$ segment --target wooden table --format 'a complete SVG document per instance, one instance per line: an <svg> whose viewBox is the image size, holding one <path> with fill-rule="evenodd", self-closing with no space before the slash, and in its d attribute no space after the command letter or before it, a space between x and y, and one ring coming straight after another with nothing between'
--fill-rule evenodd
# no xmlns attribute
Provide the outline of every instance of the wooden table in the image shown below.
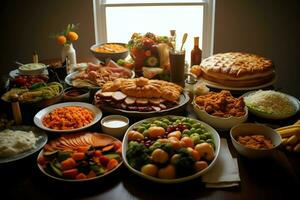
<svg viewBox="0 0 300 200"><path fill-rule="evenodd" d="M233 157L237 157L238 161L241 182L239 187L223 189L207 189L201 179L199 178L184 183L168 185L154 183L139 177L130 172L124 165L115 172L102 179L87 183L75 184L53 181L41 173L37 167L36 161L37 153L31 156L19 161L6 164L0 166L1 193L1 199L87 199L147 199L151 200L158 199L256 199L291 199L295 194L297 199L300 182L300 154L290 153L279 149L272 157L259 160L255 160L247 159L238 155L231 143L228 132L219 132L220 136L226 138ZM289 124L300 118L300 113L290 119L277 122L283 125ZM189 105L186 110L182 115L196 117L191 107ZM250 116L249 121L254 121L264 123L273 123ZM299 90L299 86L296 86L291 83L295 90ZM96 130L100 127L92 127Z"/></svg>

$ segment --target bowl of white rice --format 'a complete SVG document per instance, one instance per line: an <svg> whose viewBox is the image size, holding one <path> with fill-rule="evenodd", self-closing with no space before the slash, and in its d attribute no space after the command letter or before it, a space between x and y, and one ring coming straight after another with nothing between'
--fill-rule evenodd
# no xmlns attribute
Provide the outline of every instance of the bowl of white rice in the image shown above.
<svg viewBox="0 0 300 200"><path fill-rule="evenodd" d="M253 91L243 94L245 103L248 108L249 112L259 117L269 119L284 119L288 118L292 116L298 112L300 108L300 103L298 99L290 95L280 92L272 90L260 90L256 91Z"/></svg>

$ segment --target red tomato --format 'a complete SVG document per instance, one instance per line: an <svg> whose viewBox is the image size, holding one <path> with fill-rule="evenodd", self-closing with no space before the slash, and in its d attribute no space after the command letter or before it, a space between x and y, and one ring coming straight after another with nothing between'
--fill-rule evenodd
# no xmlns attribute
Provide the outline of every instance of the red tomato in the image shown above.
<svg viewBox="0 0 300 200"><path fill-rule="evenodd" d="M75 179L79 172L78 169L74 168L75 169L71 169L63 171L63 177L74 179Z"/></svg>
<svg viewBox="0 0 300 200"><path fill-rule="evenodd" d="M104 166L108 166L107 165L110 159L108 157L104 156L100 156L99 159L100 159L100 163Z"/></svg>

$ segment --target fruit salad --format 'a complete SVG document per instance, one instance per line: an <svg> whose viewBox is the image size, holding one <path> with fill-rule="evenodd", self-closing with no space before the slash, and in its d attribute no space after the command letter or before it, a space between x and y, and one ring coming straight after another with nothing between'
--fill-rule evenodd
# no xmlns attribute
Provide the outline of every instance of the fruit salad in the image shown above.
<svg viewBox="0 0 300 200"><path fill-rule="evenodd" d="M209 165L215 157L216 146L213 135L207 130L205 126L196 120L190 118L173 116L167 116L163 117L150 119L136 125L127 133L128 141L128 148L126 154L127 160L130 166L145 175L162 179L175 179L191 175L201 171L208 167Z"/></svg>

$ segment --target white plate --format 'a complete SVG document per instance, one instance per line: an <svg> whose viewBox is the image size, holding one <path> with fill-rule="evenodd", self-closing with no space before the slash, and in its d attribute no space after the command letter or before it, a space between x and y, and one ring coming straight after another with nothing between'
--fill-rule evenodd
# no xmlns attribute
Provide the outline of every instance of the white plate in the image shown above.
<svg viewBox="0 0 300 200"><path fill-rule="evenodd" d="M37 138L38 138L35 144L35 148L33 148L29 150L13 156L5 157L0 157L0 164L2 163L6 163L18 160L24 158L33 154L39 150L47 143L47 138L48 140L47 134L42 130L36 127L32 126L29 126L21 125L19 126L14 126L9 129L13 130L32 131Z"/></svg>
<svg viewBox="0 0 300 200"><path fill-rule="evenodd" d="M72 82L74 77L77 75L78 75L79 71L76 71L71 73L65 77L65 82L69 85L75 87ZM96 89L100 89L100 86L96 86L96 85L94 86L86 86L83 88ZM131 70L130 70L132 74L131 77L132 78L136 77L135 76L135 72Z"/></svg>
<svg viewBox="0 0 300 200"><path fill-rule="evenodd" d="M214 83L216 82L209 81L203 78L200 78L201 82L202 81L209 87L217 89L221 89L235 91L244 91L255 90L265 88L271 86L276 82L277 78L276 74L275 77L269 82L265 83L261 85L249 87L233 87L225 86L219 83Z"/></svg>
<svg viewBox="0 0 300 200"><path fill-rule="evenodd" d="M179 102L178 105L175 106L164 110L158 111L149 111L147 112L133 111L115 108L107 105L100 105L100 108L105 112L116 114L118 114L133 117L149 117L160 116L170 114L175 112L182 111L183 109L188 103L190 99L189 95L185 92L183 92L180 96ZM101 90L97 91L100 92L101 92Z"/></svg>
<svg viewBox="0 0 300 200"><path fill-rule="evenodd" d="M118 166L109 171L104 174L91 178L87 179L73 179L75 180L70 179L66 179L62 178L52 175L45 171L43 167L37 162L37 165L41 172L47 176L53 179L60 181L67 182L78 183L83 182L87 182L99 179L108 175L114 172L115 171L122 165L123 161L122 161L120 162L119 162ZM105 135L107 137L113 138L113 140L119 140L109 135L103 134L98 134L101 135ZM37 158L37 159L42 155L44 150L41 150Z"/></svg>
<svg viewBox="0 0 300 200"><path fill-rule="evenodd" d="M21 75L26 75L21 73L20 72L18 69L14 69L16 70L13 70L9 72L9 76L12 78L16 78L14 77ZM43 75L48 76L49 74L47 69L46 69L40 74Z"/></svg>
<svg viewBox="0 0 300 200"><path fill-rule="evenodd" d="M128 169L137 175L149 180L160 183L164 183L168 184L184 182L199 177L204 174L208 171L214 166L215 162L216 161L219 154L220 148L220 139L219 135L216 130L207 124L203 122L196 119L194 119L194 120L203 125L208 132L212 134L215 144L216 148L215 149L215 156L214 158L207 168L194 174L184 177L173 179L163 179L155 177L154 177L144 174L130 166L127 160L126 155L127 150L128 146L128 133L135 127L142 123L147 121L151 121L162 117L162 116L158 117L155 117L142 120L130 126L124 136L122 144L122 156L124 163ZM164 117L176 117L185 118L182 116L178 116L169 115Z"/></svg>
<svg viewBox="0 0 300 200"><path fill-rule="evenodd" d="M79 71L74 71L76 72L73 72L69 74L65 77L65 83L69 85L70 86L71 86L75 87L72 82L74 77L79 74ZM85 86L83 87L79 87L82 88L97 89L101 88L98 86Z"/></svg>
<svg viewBox="0 0 300 200"><path fill-rule="evenodd" d="M250 113L251 113L259 117L267 119L274 119L272 120L284 119L288 118L296 114L300 109L300 101L296 98L290 95L280 92L281 93L285 95L293 104L295 108L295 111L289 115L281 117L280 115L280 117L276 115L271 114L263 112L261 112L252 108L248 106L247 106ZM244 97L248 96L253 93L258 91L250 91L252 92L248 92L242 95Z"/></svg>
<svg viewBox="0 0 300 200"><path fill-rule="evenodd" d="M98 122L101 118L102 116L102 112L100 109L93 105L88 103L78 102L69 102L65 103L61 103L50 106L43 109L38 112L34 117L34 123L39 127L47 131L54 132L73 132L77 131L82 130L91 126ZM57 130L51 129L43 125L42 121L44 116L51 112L55 109L58 108L66 107L67 106L78 106L86 108L92 111L94 114L95 115L93 121L89 124L85 126L76 129L66 130Z"/></svg>

